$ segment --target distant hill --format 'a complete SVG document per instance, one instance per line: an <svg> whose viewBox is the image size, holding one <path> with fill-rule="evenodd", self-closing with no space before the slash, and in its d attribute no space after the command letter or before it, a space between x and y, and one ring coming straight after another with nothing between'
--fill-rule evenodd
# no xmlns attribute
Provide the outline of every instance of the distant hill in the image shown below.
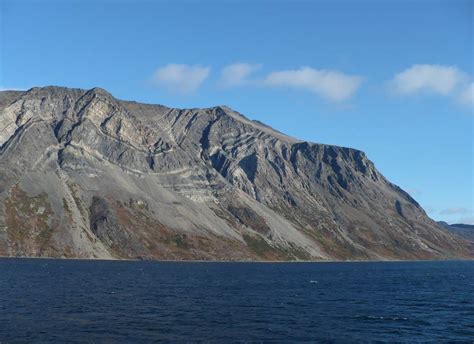
<svg viewBox="0 0 474 344"><path fill-rule="evenodd" d="M443 221L439 221L438 224L447 229L451 232L469 241L474 242L474 225L467 224L463 224L459 223L450 225L447 223Z"/></svg>

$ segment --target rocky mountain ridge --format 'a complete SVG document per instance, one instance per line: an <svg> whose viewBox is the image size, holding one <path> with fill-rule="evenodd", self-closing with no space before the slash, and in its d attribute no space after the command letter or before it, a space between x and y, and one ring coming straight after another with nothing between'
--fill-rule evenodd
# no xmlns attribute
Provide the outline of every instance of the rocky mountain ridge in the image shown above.
<svg viewBox="0 0 474 344"><path fill-rule="evenodd" d="M381 175L364 153L358 150L297 140L223 106L204 109L176 109L115 99L107 91L97 88L86 90L57 87L43 87L21 92L0 92L0 255L97 258L268 260L399 259L425 259L468 258L473 256L471 244L447 232L428 217L416 201Z"/></svg>

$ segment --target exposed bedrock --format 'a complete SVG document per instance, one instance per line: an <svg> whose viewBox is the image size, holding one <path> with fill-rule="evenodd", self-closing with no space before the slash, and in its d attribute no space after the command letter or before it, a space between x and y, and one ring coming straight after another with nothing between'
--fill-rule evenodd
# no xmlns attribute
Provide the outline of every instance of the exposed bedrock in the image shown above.
<svg viewBox="0 0 474 344"><path fill-rule="evenodd" d="M405 192L385 178L363 152L353 149L301 141L285 135L257 121L253 121L225 106L203 109L178 109L118 100L102 89L81 90L56 87L45 87L22 91L0 91L0 255L58 257L232 260L428 259L473 258L472 244L442 228L428 217L418 203Z"/></svg>

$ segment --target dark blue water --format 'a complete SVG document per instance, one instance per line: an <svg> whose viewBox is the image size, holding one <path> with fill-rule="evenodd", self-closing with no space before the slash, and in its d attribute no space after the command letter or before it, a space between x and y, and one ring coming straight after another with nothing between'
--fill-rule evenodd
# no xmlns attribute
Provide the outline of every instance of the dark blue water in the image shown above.
<svg viewBox="0 0 474 344"><path fill-rule="evenodd" d="M320 341L324 342L389 341L407 342L442 341L474 342L474 262L332 263L266 264L248 263L171 263L0 259L0 342L113 342L196 341L226 342L231 341Z"/></svg>

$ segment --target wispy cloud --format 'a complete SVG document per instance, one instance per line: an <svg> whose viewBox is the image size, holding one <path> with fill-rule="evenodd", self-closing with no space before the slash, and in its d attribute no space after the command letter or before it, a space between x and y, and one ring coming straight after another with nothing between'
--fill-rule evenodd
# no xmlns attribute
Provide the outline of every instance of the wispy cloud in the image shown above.
<svg viewBox="0 0 474 344"><path fill-rule="evenodd" d="M361 86L364 78L358 75L351 75L335 70L317 69L307 66L294 69L272 71L265 75L258 77L253 76L263 65L240 62L225 66L221 71L218 83L221 87L227 88L246 85L254 85L264 87L283 87L297 89L310 92L324 99L334 102L343 102L352 98ZM394 75L388 83L391 92L398 95L429 94L435 94L451 98L461 104L474 107L474 83L467 74L455 66L450 66L430 64L416 64ZM180 93L190 93L196 91L209 76L211 68L207 66L180 64L168 64L156 70L152 78L152 84Z"/></svg>
<svg viewBox="0 0 474 344"><path fill-rule="evenodd" d="M471 82L461 93L458 98L458 101L462 104L472 107L474 107L474 82Z"/></svg>
<svg viewBox="0 0 474 344"><path fill-rule="evenodd" d="M0 91L22 91L26 90L25 88L11 87L6 87L0 86Z"/></svg>
<svg viewBox="0 0 474 344"><path fill-rule="evenodd" d="M319 96L328 100L337 102L347 100L352 97L359 88L362 82L363 78L359 76L345 74L337 71L327 70L320 70L309 67L302 67L302 68L291 70L276 71L269 74L263 80L263 85L274 87L284 87L300 89L309 91Z"/></svg>
<svg viewBox="0 0 474 344"><path fill-rule="evenodd" d="M303 67L296 69L273 71L264 76L256 77L251 75L261 68L262 64L236 63L227 66L221 71L221 75L219 83L224 87L231 87L245 85L257 85L263 87L284 87L298 89L311 92L318 96L331 101L338 102L347 100L352 97L359 88L362 82L363 78L359 76L345 74L339 71L327 70L320 70L309 67Z"/></svg>
<svg viewBox="0 0 474 344"><path fill-rule="evenodd" d="M447 96L453 92L458 85L466 79L466 74L454 66L432 65L426 64L417 64L395 75L390 83L393 92L404 95L407 94L413 94L423 92L428 92Z"/></svg>
<svg viewBox="0 0 474 344"><path fill-rule="evenodd" d="M250 75L261 67L261 64L236 63L227 66L222 69L219 84L224 87L229 87L238 86L254 82L254 80L249 79Z"/></svg>
<svg viewBox="0 0 474 344"><path fill-rule="evenodd" d="M450 66L430 64L416 64L404 70L397 74L388 82L389 90L394 94L398 95L433 94L451 98L463 105L472 106L474 103L474 84L470 79L469 75L455 66Z"/></svg>
<svg viewBox="0 0 474 344"><path fill-rule="evenodd" d="M440 211L439 210L439 214L446 215L465 214L469 213L470 212L467 208L461 207L450 207L452 208L447 208Z"/></svg>
<svg viewBox="0 0 474 344"><path fill-rule="evenodd" d="M185 93L195 92L209 75L210 71L210 67L205 67L196 65L176 64L169 64L156 70L152 78L152 81L155 85L163 87L176 92Z"/></svg>

